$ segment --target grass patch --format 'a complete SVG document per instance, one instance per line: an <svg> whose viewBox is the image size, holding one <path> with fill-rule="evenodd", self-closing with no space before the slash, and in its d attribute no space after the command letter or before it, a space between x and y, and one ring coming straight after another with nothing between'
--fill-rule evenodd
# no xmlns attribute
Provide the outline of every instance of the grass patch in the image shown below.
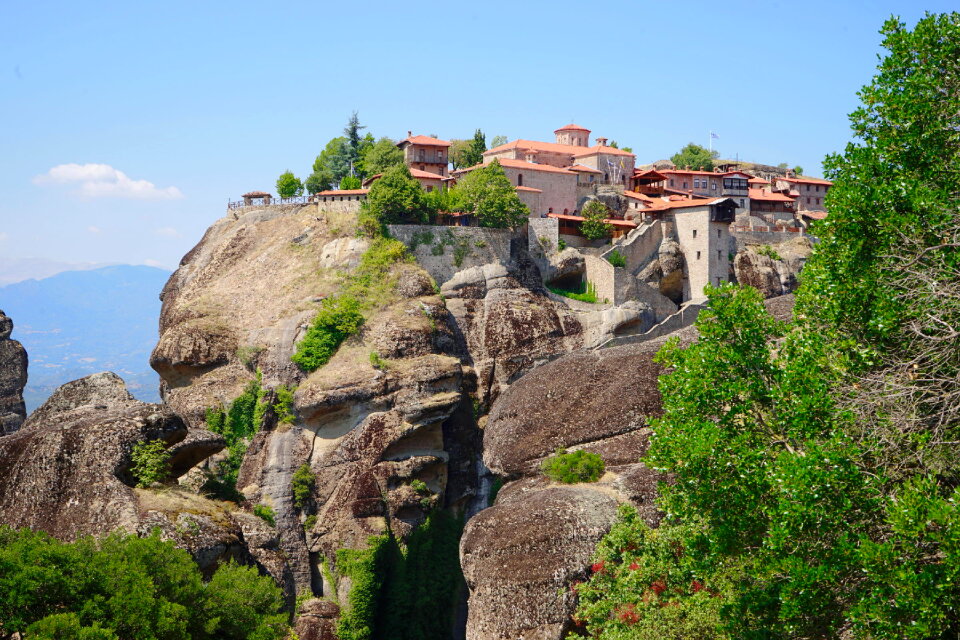
<svg viewBox="0 0 960 640"><path fill-rule="evenodd" d="M548 289L555 294L579 301L590 303L597 303L597 297L595 288L593 283L588 282L585 284L581 283L580 287L576 290L565 289L548 285Z"/></svg>
<svg viewBox="0 0 960 640"><path fill-rule="evenodd" d="M294 472L291 483L294 504L298 509L302 509L307 503L310 498L315 486L316 478L308 463L304 463Z"/></svg>
<svg viewBox="0 0 960 640"><path fill-rule="evenodd" d="M359 330L364 321L359 301L351 295L341 295L327 298L323 301L321 308L307 333L297 346L297 350L290 359L304 371L311 372L326 364L344 341Z"/></svg>
<svg viewBox="0 0 960 640"><path fill-rule="evenodd" d="M768 257L775 261L782 261L781 256L769 245L764 245L757 248L756 251L757 254Z"/></svg>
<svg viewBox="0 0 960 640"><path fill-rule="evenodd" d="M270 505L258 504L253 507L253 514L261 518L271 526L275 528L275 511Z"/></svg>
<svg viewBox="0 0 960 640"><path fill-rule="evenodd" d="M562 449L558 449L555 454L544 460L541 465L542 472L554 481L569 484L584 482L595 482L602 476L605 470L605 464L599 455L580 450L564 454Z"/></svg>
<svg viewBox="0 0 960 640"><path fill-rule="evenodd" d="M626 260L624 256L620 254L618 250L613 250L606 258L611 265L615 267L624 268L626 267Z"/></svg>

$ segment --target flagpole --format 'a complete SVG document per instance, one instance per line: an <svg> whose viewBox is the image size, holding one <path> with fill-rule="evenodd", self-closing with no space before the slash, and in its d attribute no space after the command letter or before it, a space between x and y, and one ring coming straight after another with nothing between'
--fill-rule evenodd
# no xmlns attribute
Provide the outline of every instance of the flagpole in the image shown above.
<svg viewBox="0 0 960 640"><path fill-rule="evenodd" d="M709 130L709 136L708 134L709 142L709 149L712 156L712 146L713 132Z"/></svg>

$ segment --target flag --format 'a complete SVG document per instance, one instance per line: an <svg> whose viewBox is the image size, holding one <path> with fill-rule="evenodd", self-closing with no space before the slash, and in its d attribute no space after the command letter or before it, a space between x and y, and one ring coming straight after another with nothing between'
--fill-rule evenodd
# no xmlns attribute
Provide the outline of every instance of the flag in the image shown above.
<svg viewBox="0 0 960 640"><path fill-rule="evenodd" d="M710 132L710 135L712 139L719 139L719 136L713 132Z"/></svg>

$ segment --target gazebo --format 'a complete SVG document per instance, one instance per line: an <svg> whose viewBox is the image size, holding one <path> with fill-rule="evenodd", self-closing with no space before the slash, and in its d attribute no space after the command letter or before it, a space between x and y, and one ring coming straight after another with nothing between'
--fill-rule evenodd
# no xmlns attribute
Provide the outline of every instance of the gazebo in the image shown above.
<svg viewBox="0 0 960 640"><path fill-rule="evenodd" d="M271 194L260 191L253 191L243 194L242 199L243 197L244 206L259 205L270 205L272 198Z"/></svg>

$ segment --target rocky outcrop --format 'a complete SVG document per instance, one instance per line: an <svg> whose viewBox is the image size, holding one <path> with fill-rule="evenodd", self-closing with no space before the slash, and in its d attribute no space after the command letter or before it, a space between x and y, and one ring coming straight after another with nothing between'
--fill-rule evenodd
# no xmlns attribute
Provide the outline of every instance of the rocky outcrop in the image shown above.
<svg viewBox="0 0 960 640"><path fill-rule="evenodd" d="M119 377L111 373L101 373L63 385L32 415L21 430L0 440L0 465L5 471L0 477L0 519L9 526L42 529L59 538L70 539L87 534L103 535L121 527L131 531L138 530L139 514L130 455L138 441L161 439L169 445L184 439L187 434L186 426L168 407L140 402L132 398Z"/></svg>
<svg viewBox="0 0 960 640"><path fill-rule="evenodd" d="M22 393L27 382L28 360L26 351L20 343L10 338L13 328L13 321L0 310L0 436L7 435L19 430L26 416L26 411Z"/></svg>
<svg viewBox="0 0 960 640"><path fill-rule="evenodd" d="M812 244L807 237L798 237L797 239L773 245L755 246L748 246L737 253L733 262L734 275L738 283L755 287L768 299L793 292L798 287L798 274L812 251Z"/></svg>
<svg viewBox="0 0 960 640"><path fill-rule="evenodd" d="M685 263L683 253L679 244L673 239L665 238L658 248L657 257L652 260L637 274L640 281L654 287L664 296L676 304L680 304L683 298L683 287Z"/></svg>
<svg viewBox="0 0 960 640"><path fill-rule="evenodd" d="M496 474L512 480L499 493L495 505L468 521L461 545L461 559L470 592L467 639L533 638L559 640L569 628L575 601L569 587L574 580L585 578L595 545L613 524L618 503L631 502L653 526L660 519L654 503L659 475L637 462L649 443L648 419L658 416L661 409L657 381L661 368L652 361L653 351L643 344L570 354L533 370L506 390L492 408L484 429L484 463ZM608 471L598 483L557 486L538 473L541 461L556 449L583 449L602 456Z"/></svg>
<svg viewBox="0 0 960 640"><path fill-rule="evenodd" d="M442 286L441 291L446 298L446 305L462 337L465 350L462 355L475 369L478 381L478 396L487 405L506 387L535 365L580 347L583 343L584 327L577 314L564 305L553 302L539 283L539 271L532 278L518 269L510 269L498 263L461 271Z"/></svg>

